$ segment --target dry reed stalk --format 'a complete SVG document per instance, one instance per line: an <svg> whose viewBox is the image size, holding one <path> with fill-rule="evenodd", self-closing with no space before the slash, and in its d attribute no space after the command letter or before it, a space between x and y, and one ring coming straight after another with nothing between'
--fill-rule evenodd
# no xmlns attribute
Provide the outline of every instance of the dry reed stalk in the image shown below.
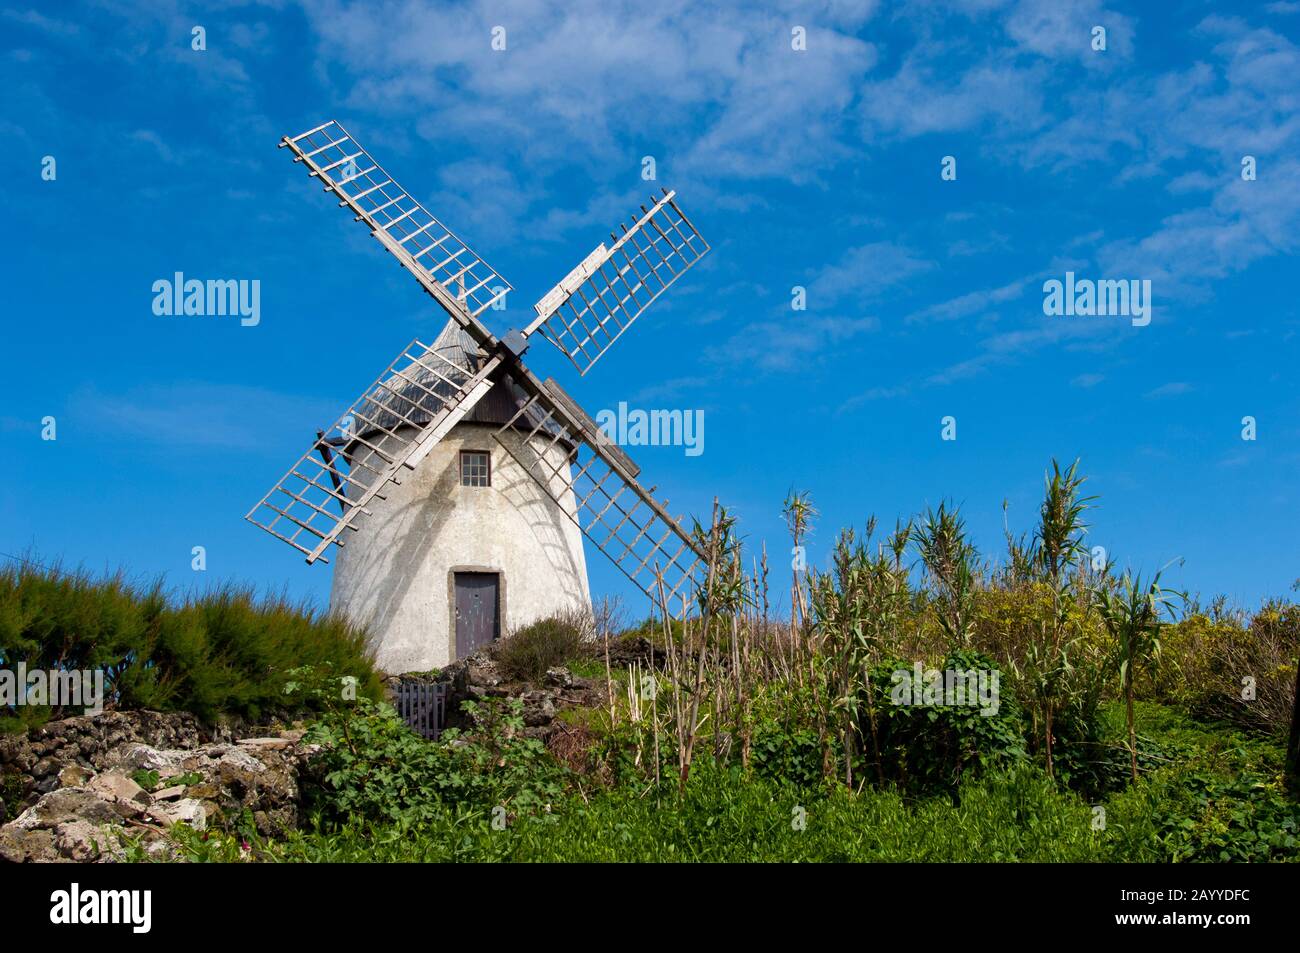
<svg viewBox="0 0 1300 953"><path fill-rule="evenodd" d="M654 779L657 787L660 781L660 763L659 726L657 702L659 684L656 673L654 684L655 688L651 697L651 715L653 735ZM653 662L653 648L651 657ZM654 671L652 664L652 672Z"/></svg>
<svg viewBox="0 0 1300 953"><path fill-rule="evenodd" d="M610 708L610 720L611 730L616 726L616 709L612 685L612 676L609 647L609 625L607 621L603 626L604 634L604 659L605 663L607 696Z"/></svg>
<svg viewBox="0 0 1300 953"><path fill-rule="evenodd" d="M709 551L705 593L701 624L701 644L697 652L696 671L690 707L690 713L681 765L680 789L683 793L688 779L698 727L699 700L704 680L709 629L712 621L714 595L713 588L715 583L717 566L717 535L719 516L719 505L716 496L713 505L708 547Z"/></svg>

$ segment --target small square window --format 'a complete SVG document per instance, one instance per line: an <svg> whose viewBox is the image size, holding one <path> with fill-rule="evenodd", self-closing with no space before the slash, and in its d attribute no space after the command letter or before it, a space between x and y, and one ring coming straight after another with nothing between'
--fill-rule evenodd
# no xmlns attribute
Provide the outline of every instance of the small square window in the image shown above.
<svg viewBox="0 0 1300 953"><path fill-rule="evenodd" d="M489 452L462 450L460 454L460 481L462 486L483 487L490 487L490 456Z"/></svg>

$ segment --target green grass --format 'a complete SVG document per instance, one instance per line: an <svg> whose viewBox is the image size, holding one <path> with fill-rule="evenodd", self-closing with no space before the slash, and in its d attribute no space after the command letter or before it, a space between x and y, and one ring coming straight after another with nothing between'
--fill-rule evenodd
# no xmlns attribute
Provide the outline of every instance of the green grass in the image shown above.
<svg viewBox="0 0 1300 953"><path fill-rule="evenodd" d="M683 797L671 782L654 789L627 782L583 796L571 790L542 809L494 825L491 804L460 801L425 816L418 825L349 823L297 833L282 842L249 844L253 858L275 862L1048 862L1294 861L1300 858L1296 835L1300 807L1283 799L1277 780L1278 749L1269 743L1194 722L1172 709L1142 704L1137 719L1146 742L1174 755L1172 762L1146 771L1140 781L1096 804L1052 784L1037 764L1021 763L962 785L954 796L909 798L892 789L847 792L843 787L796 786L700 760ZM235 836L182 834L185 853L195 860L230 860L249 855Z"/></svg>
<svg viewBox="0 0 1300 953"><path fill-rule="evenodd" d="M856 796L838 788L824 793L779 788L742 777L738 771L706 768L699 771L682 800L668 786L657 796L623 788L596 796L587 803L575 797L555 806L553 813L517 818L504 829L494 829L489 811L452 812L414 828L391 825L346 827L339 831L298 834L281 843L262 847L262 859L305 862L430 862L461 861L572 862L1004 861L1079 861L1107 859L1104 839L1092 831L1089 808L1069 795L1054 792L1043 777L1030 770L989 778L964 790L959 805L937 799L910 805L895 793L870 791ZM224 849L210 840L192 849L196 858Z"/></svg>
<svg viewBox="0 0 1300 953"><path fill-rule="evenodd" d="M341 695L340 678L355 677L357 694L377 698L383 692L365 650L365 632L332 615L318 615L303 605L274 596L258 598L248 589L225 587L180 596L166 591L160 582L137 584L120 574L101 577L21 564L0 567L0 665L10 667L24 661L29 669L103 670L108 707L190 711L210 720L226 712L254 717L269 709L311 707L323 691ZM49 718L82 713L23 706L0 714L0 730L19 730Z"/></svg>

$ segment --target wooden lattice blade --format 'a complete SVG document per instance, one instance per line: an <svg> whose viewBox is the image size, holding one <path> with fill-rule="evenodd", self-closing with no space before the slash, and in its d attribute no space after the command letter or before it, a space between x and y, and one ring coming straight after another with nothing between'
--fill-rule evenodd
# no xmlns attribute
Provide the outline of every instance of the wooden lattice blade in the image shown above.
<svg viewBox="0 0 1300 953"><path fill-rule="evenodd" d="M352 528L374 498L382 498L385 487L400 483L403 470L412 470L494 385L490 377L500 364L500 357L486 358L478 371L447 360L417 340L403 350L371 387L366 390L247 514L246 519L302 552L309 563L328 560L322 555L330 544L343 545L342 531Z"/></svg>
<svg viewBox="0 0 1300 953"><path fill-rule="evenodd" d="M512 286L398 184L337 121L331 121L297 136L284 138L281 143L323 183L326 189L339 197L341 205L349 208L453 316L464 323L462 314L474 319L510 290Z"/></svg>
<svg viewBox="0 0 1300 953"><path fill-rule="evenodd" d="M709 246L674 201L675 192L665 191L663 196L653 200L649 210L644 205L630 227L622 224L620 235L611 235L611 246L600 245L534 307L538 315L525 331L525 335L538 331L571 360L583 375L663 292L709 251Z"/></svg>
<svg viewBox="0 0 1300 953"><path fill-rule="evenodd" d="M690 535L629 472L607 445L602 435L592 432L542 385L533 378L527 382L532 395L513 419L494 434L498 442L581 530L587 538L651 599L657 599L657 576L662 573L667 598L693 595L700 584L704 561ZM558 444L567 450L568 465L556 463L556 455L548 452Z"/></svg>

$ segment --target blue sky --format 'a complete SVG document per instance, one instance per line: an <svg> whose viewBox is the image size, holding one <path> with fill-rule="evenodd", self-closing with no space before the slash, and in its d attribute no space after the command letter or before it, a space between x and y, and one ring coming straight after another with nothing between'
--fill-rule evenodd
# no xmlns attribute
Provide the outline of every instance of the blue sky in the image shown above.
<svg viewBox="0 0 1300 953"><path fill-rule="evenodd" d="M705 453L660 446L632 452L674 513L705 513L716 494L782 568L789 559L779 508L789 488L809 490L820 513L809 556L820 563L838 527L910 515L947 497L960 504L985 555L1000 556L1004 498L1015 532L1031 529L1048 460L1080 458L1099 501L1089 539L1123 566L1151 570L1183 556L1166 580L1205 597L1221 592L1244 604L1287 592L1300 573L1300 407L1296 256L1300 222L1300 2L1107 4L1085 0L787 4L713 3L188 3L97 0L0 9L5 297L0 369L0 551L166 578L179 587L232 579L323 601L330 574L241 520L248 507L412 337L435 335L443 319L411 279L276 146L278 140L335 117L517 288L493 330L525 323L534 303L658 185L670 186L714 249L583 379L541 341L528 354L535 371L557 376L591 413L618 405L704 410ZM1044 315L1042 282L1069 271L1086 278L1150 279L1155 308L1146 328L1116 317ZM261 321L154 315L151 285L174 274L261 281ZM641 599L589 549L594 592L623 594L635 615ZM190 571L192 546L207 547L208 572ZM941 418L957 418L957 440L941 441ZM792 287L807 288L807 311L791 310ZM656 157L657 182L640 180L645 155ZM57 441L40 439L44 416L57 418ZM956 157L957 179L940 179L943 156ZM190 49L193 26L205 27L207 50ZM1240 438L1245 415L1257 418L1257 440ZM1241 179L1244 155L1256 157L1257 179ZM1093 26L1106 28L1106 51L1092 50ZM492 27L505 26L506 50L492 50ZM806 51L790 48L793 27L806 29ZM55 180L41 178L43 157L56 158Z"/></svg>

